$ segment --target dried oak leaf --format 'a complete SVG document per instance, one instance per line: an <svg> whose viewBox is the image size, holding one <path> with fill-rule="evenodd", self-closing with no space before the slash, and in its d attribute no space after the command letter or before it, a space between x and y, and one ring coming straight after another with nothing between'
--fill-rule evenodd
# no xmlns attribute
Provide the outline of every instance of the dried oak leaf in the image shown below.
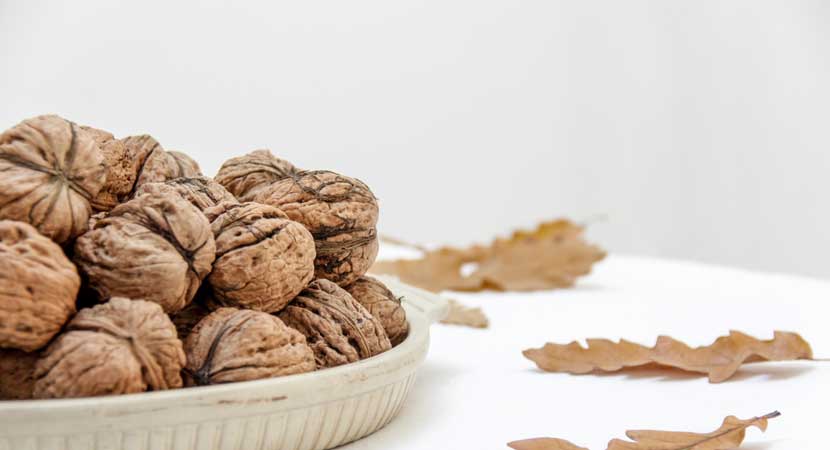
<svg viewBox="0 0 830 450"><path fill-rule="evenodd" d="M38 233L36 229L27 223L2 220L0 224L0 296L0 348L14 348L26 351L33 351L45 346L75 312L75 303L81 282L77 270L55 242Z"/></svg>
<svg viewBox="0 0 830 450"><path fill-rule="evenodd" d="M465 326L475 328L487 328L489 325L489 320L480 308L467 307L451 298L448 302L449 306L449 311L445 318L441 320L441 323L446 324Z"/></svg>
<svg viewBox="0 0 830 450"><path fill-rule="evenodd" d="M446 247L426 252L420 259L410 260L379 261L370 269L373 273L397 275L404 282L436 292L444 290L475 291L490 289L505 291L528 291L570 287L578 277L588 274L593 264L604 258L605 252L599 248L586 242L583 237L584 228L566 220L558 220L540 224L534 231L516 231L507 239L497 238L488 246L478 245L463 249ZM469 264L475 265L475 270L467 275L462 273L462 267Z"/></svg>
<svg viewBox="0 0 830 450"><path fill-rule="evenodd" d="M185 355L174 325L158 305L151 302L116 297L103 304L81 310L69 323L66 329L44 352L35 369L34 398L57 398L111 395L178 388L182 386L181 371L185 363Z"/></svg>
<svg viewBox="0 0 830 450"><path fill-rule="evenodd" d="M223 203L233 204L238 203L235 197L231 194L221 185L208 177L199 176L177 178L163 182L149 183L142 185L136 190L135 195L137 196L149 193L159 193L163 191L167 191L174 192L181 196L203 212L207 210Z"/></svg>
<svg viewBox="0 0 830 450"><path fill-rule="evenodd" d="M314 281L278 315L286 324L305 335L309 345L315 354L318 367L332 367L367 358L383 352L391 348L391 344L381 322L372 315L346 291L334 283L324 279L319 279Z"/></svg>
<svg viewBox="0 0 830 450"><path fill-rule="evenodd" d="M659 336L655 346L650 348L624 340L616 343L606 339L587 339L587 349L575 341L565 345L549 343L538 349L528 349L523 352L524 356L535 362L540 369L551 372L565 372L575 374L583 374L595 372L611 372L633 367L654 365L707 374L710 382L715 383L725 381L734 375L744 362L812 359L812 352L808 343L797 333L775 331L773 340L760 340L736 331L730 331L730 335L717 338L711 345L693 348L668 336Z"/></svg>
<svg viewBox="0 0 830 450"><path fill-rule="evenodd" d="M25 352L13 349L0 349L0 400L23 400L32 398L34 382L34 370L35 364L38 358L38 354Z"/></svg>
<svg viewBox="0 0 830 450"><path fill-rule="evenodd" d="M377 256L378 248L376 225L378 218L378 203L370 189L361 181L329 171L303 171L276 182L258 192L253 201L278 207L292 219L304 225L315 238L317 257L315 262L316 277L330 280L342 286L348 285L367 272Z"/></svg>
<svg viewBox="0 0 830 450"><path fill-rule="evenodd" d="M91 210L90 202L100 191L106 180L106 171L101 151L94 139L75 124L53 114L27 119L0 135L0 218L28 222L42 233L60 244L86 231Z"/></svg>
<svg viewBox="0 0 830 450"><path fill-rule="evenodd" d="M208 279L215 302L221 305L251 309L271 313L278 312L308 285L314 275L315 246L313 237L304 226L287 218L283 212L273 207L257 203L249 202L241 204L222 205L223 213L213 220L211 225L215 237L217 258Z"/></svg>
<svg viewBox="0 0 830 450"><path fill-rule="evenodd" d="M95 223L94 228L78 238L75 245L74 261L86 276L92 289L101 301L116 296L139 298L158 303L170 314L185 308L192 300L202 280L208 275L215 257L215 242L207 219L200 211L179 195L166 192L140 195L116 207Z"/></svg>
<svg viewBox="0 0 830 450"><path fill-rule="evenodd" d="M409 328L406 318L406 313L401 303L401 299L397 297L380 281L372 277L364 275L351 284L345 287L347 292L381 322L392 345L396 346L406 338Z"/></svg>
<svg viewBox="0 0 830 450"><path fill-rule="evenodd" d="M316 369L314 355L302 334L286 325L277 317L263 312L230 308L219 308L199 322L185 341L185 349L187 356L187 366L184 372L187 385L206 385L275 377L308 372Z"/></svg>
<svg viewBox="0 0 830 450"><path fill-rule="evenodd" d="M293 176L299 170L289 162L276 157L268 149L260 149L239 157L228 159L220 168L214 179L241 201L252 201L259 191L267 187L272 183Z"/></svg>
<svg viewBox="0 0 830 450"><path fill-rule="evenodd" d="M738 419L734 416L727 416L718 430L708 433L676 432L668 431L630 430L625 433L633 442L614 439L608 443L607 450L731 450L739 447L744 440L747 428L756 427L762 431L766 430L769 419L777 417L781 414L776 411L766 415L745 420ZM510 442L508 446L516 450L587 450L586 448L577 446L568 441L554 438L537 438Z"/></svg>
<svg viewBox="0 0 830 450"><path fill-rule="evenodd" d="M95 211L108 211L118 204L126 200L132 191L136 176L137 164L131 158L123 141L116 139L110 132L86 126L80 126L81 130L88 134L98 145L103 156L106 169L106 181L100 191L90 202Z"/></svg>

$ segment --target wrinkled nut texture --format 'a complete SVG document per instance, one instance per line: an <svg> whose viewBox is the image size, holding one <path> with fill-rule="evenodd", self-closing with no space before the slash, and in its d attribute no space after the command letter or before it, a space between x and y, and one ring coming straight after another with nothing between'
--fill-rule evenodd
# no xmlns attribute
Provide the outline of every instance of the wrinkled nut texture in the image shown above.
<svg viewBox="0 0 830 450"><path fill-rule="evenodd" d="M171 320L175 326L180 339L184 341L196 325L204 318L211 313L211 309L201 302L197 293L197 298L193 301L184 309L170 316Z"/></svg>
<svg viewBox="0 0 830 450"><path fill-rule="evenodd" d="M123 141L114 138L112 134L106 131L86 126L80 126L81 130L89 135L97 144L101 151L106 169L106 181L100 191L90 202L95 211L108 211L118 204L126 200L132 191L136 176L137 164L131 158Z"/></svg>
<svg viewBox="0 0 830 450"><path fill-rule="evenodd" d="M272 313L280 310L309 284L314 274L315 247L313 238L307 229L297 222L284 218L285 214L273 207L256 203L245 203L230 206L211 223L216 242L217 259L208 278L215 302L224 306L232 306Z"/></svg>
<svg viewBox="0 0 830 450"><path fill-rule="evenodd" d="M373 356L391 348L391 344L380 321L374 317L346 291L328 280L320 279L314 281L278 315L287 325L301 332L314 352L318 367L333 367Z"/></svg>
<svg viewBox="0 0 830 450"><path fill-rule="evenodd" d="M342 286L348 285L367 272L377 256L378 246L375 226L378 218L378 205L374 196L367 186L358 180L327 171L308 171L272 184L257 195L255 201L277 207L283 211L292 219L306 226L315 238L317 257L315 263L316 277L328 279Z"/></svg>
<svg viewBox="0 0 830 450"><path fill-rule="evenodd" d="M106 303L82 310L71 320L66 329L45 351L35 368L34 398L59 398L125 394L153 390L164 390L182 387L181 371L186 361L181 341L177 337L175 326L157 304L151 302L115 297Z"/></svg>
<svg viewBox="0 0 830 450"><path fill-rule="evenodd" d="M241 201L251 201L258 192L274 182L293 176L298 170L289 162L276 157L268 150L263 149L254 151L243 156L231 158L223 164L215 177L216 181L224 186Z"/></svg>
<svg viewBox="0 0 830 450"><path fill-rule="evenodd" d="M2 220L0 224L0 296L0 348L14 348L26 351L33 351L45 346L75 312L75 302L80 286L80 278L75 267L56 243L38 233L31 225L21 222Z"/></svg>
<svg viewBox="0 0 830 450"><path fill-rule="evenodd" d="M122 140L127 149L127 153L136 165L136 175L132 193L144 184L156 182L162 182L181 177L193 177L202 175L197 163L188 156L180 152L170 151L165 151L155 139L148 135L140 135L136 136L130 136Z"/></svg>
<svg viewBox="0 0 830 450"><path fill-rule="evenodd" d="M91 210L90 202L100 191L106 180L106 171L101 151L94 139L75 124L54 115L29 118L0 135L0 218L23 221L35 226L41 233L59 243L63 243L85 231Z"/></svg>
<svg viewBox="0 0 830 450"><path fill-rule="evenodd" d="M288 327L276 316L256 311L221 307L199 322L185 341L185 349L187 356L187 366L184 372L186 385L207 385L275 377L313 371L316 367L313 353L300 333Z"/></svg>
<svg viewBox="0 0 830 450"><path fill-rule="evenodd" d="M23 400L32 398L34 382L34 368L38 357L38 353L30 353L12 349L0 349L0 400Z"/></svg>
<svg viewBox="0 0 830 450"><path fill-rule="evenodd" d="M352 296L356 300L360 303L376 318L382 323L392 345L396 346L406 338L409 329L405 311L401 304L401 299L397 298L381 281L369 276L363 276L345 288Z"/></svg>
<svg viewBox="0 0 830 450"><path fill-rule="evenodd" d="M170 192L145 194L119 205L94 224L94 228L78 238L75 245L74 261L86 276L89 285L101 301L116 296L144 299L160 304L168 314L180 311L191 302L201 282L210 271L215 255L215 245L209 222L200 211L179 195Z"/></svg>
<svg viewBox="0 0 830 450"><path fill-rule="evenodd" d="M203 176L197 176L193 177L185 177L177 178L161 183L150 183L140 186L136 191L135 196L151 193L159 193L163 191L167 191L174 192L181 196L203 212L224 202L237 203L236 198L227 191L223 186L211 179Z"/></svg>

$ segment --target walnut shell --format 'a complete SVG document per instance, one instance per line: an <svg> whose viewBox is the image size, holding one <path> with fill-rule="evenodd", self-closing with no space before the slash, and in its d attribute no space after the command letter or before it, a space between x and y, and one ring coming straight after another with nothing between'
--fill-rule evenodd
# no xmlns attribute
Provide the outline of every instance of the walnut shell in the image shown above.
<svg viewBox="0 0 830 450"><path fill-rule="evenodd" d="M277 207L286 213L288 217L306 226L315 238L317 257L315 263L316 277L328 279L342 286L348 285L367 272L377 256L378 246L375 226L378 219L378 205L375 197L366 185L358 180L327 171L306 171L286 179L273 183L255 196L255 201Z"/></svg>
<svg viewBox="0 0 830 450"><path fill-rule="evenodd" d="M202 280L208 275L215 257L215 244L209 223L201 212L179 195L171 192L144 194L117 206L94 224L94 228L78 238L75 245L74 261L87 278L89 285L101 301L116 296L139 298L158 303L169 313L178 312L191 302Z"/></svg>
<svg viewBox="0 0 830 450"><path fill-rule="evenodd" d="M199 296L197 293L197 298L193 301L184 309L170 316L171 320L176 327L179 338L184 341L196 325L204 318L211 313L211 309L209 308L199 300Z"/></svg>
<svg viewBox="0 0 830 450"><path fill-rule="evenodd" d="M373 356L391 348L391 344L380 321L374 317L346 291L328 280L320 279L314 281L278 315L287 325L301 332L306 338L315 355L318 367L333 367Z"/></svg>
<svg viewBox="0 0 830 450"><path fill-rule="evenodd" d="M396 297L383 283L372 277L364 275L350 285L345 288L352 296L356 300L360 303L376 318L382 323L392 345L396 346L404 340L408 333L409 328L405 311L401 304L401 299Z"/></svg>
<svg viewBox="0 0 830 450"><path fill-rule="evenodd" d="M316 367L313 353L300 333L288 327L276 316L256 311L221 307L199 322L185 341L185 349L187 356L187 366L185 372L185 382L189 385L205 385L268 378L314 371Z"/></svg>
<svg viewBox="0 0 830 450"><path fill-rule="evenodd" d="M0 349L0 400L22 400L31 399L33 394L34 378L34 368L38 357L37 353L29 353L12 349Z"/></svg>
<svg viewBox="0 0 830 450"><path fill-rule="evenodd" d="M35 368L34 398L59 398L125 394L153 390L175 389L182 386L181 371L186 361L181 341L177 337L175 326L156 303L117 297L106 303L82 310L69 322L66 329L45 351Z"/></svg>
<svg viewBox="0 0 830 450"><path fill-rule="evenodd" d="M312 280L314 273L315 245L313 238L307 229L300 224L285 218L285 214L276 208L256 203L244 203L230 206L211 223L216 242L217 257L208 280L212 289L214 301L223 306L232 306L272 313L280 310L300 292Z"/></svg>
<svg viewBox="0 0 830 450"><path fill-rule="evenodd" d="M185 177L177 178L161 183L148 183L141 186L137 189L135 195L137 196L149 193L158 193L161 191L170 191L175 192L195 206L201 211L214 207L222 203L238 203L235 197L231 194L221 185L208 177L199 176L193 177Z"/></svg>
<svg viewBox="0 0 830 450"><path fill-rule="evenodd" d="M95 211L108 211L118 204L126 200L132 192L136 177L137 163L131 158L123 141L116 139L110 132L86 126L80 126L80 129L87 133L98 145L103 156L106 169L106 181L99 192L90 202Z"/></svg>
<svg viewBox="0 0 830 450"><path fill-rule="evenodd" d="M224 186L241 201L249 201L253 199L257 192L272 183L291 176L298 171L291 163L276 157L268 149L261 149L249 153L243 156L231 158L222 165L215 177L216 181Z"/></svg>
<svg viewBox="0 0 830 450"><path fill-rule="evenodd" d="M0 137L0 219L25 221L36 227L41 233L59 243L63 243L85 231L91 210L90 202L100 191L106 180L106 172L103 155L95 140L75 124L54 115L46 115L28 119L3 133Z"/></svg>
<svg viewBox="0 0 830 450"><path fill-rule="evenodd" d="M45 346L75 312L75 302L80 286L80 278L76 269L56 243L38 233L36 229L27 223L2 220L0 224L0 306L0 347L33 351Z"/></svg>
<svg viewBox="0 0 830 450"><path fill-rule="evenodd" d="M124 137L123 142L127 149L128 154L136 164L136 178L132 191L135 192L138 188L147 183L162 182L182 177L194 177L202 175L198 165L193 159L181 152L165 151L159 143L152 137L147 135Z"/></svg>

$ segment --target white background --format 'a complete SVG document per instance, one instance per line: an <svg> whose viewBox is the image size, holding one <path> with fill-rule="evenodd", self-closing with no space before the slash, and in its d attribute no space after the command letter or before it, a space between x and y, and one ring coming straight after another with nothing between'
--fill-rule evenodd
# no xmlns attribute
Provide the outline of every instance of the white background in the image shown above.
<svg viewBox="0 0 830 450"><path fill-rule="evenodd" d="M149 132L166 147L192 153L211 176L225 158L264 146L306 168L331 168L365 180L382 200L382 232L415 241L464 243L562 215L590 222L591 237L614 252L679 257L763 269L830 277L830 211L826 200L830 187L830 86L830 3L818 1L470 1L183 2L139 1L35 2L0 0L0 128L7 128L28 116L51 112L122 135Z"/></svg>

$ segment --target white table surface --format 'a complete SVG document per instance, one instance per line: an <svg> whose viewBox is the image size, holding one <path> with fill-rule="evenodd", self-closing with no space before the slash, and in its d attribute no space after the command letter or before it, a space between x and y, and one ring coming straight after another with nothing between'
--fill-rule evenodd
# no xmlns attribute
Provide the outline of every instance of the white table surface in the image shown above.
<svg viewBox="0 0 830 450"><path fill-rule="evenodd" d="M812 344L815 358L830 358L829 283L803 277L760 273L688 262L611 255L572 289L530 293L445 293L469 305L482 307L490 319L490 328L482 330L438 324L433 327L432 344L416 384L399 416L378 433L344 447L349 450L406 449L505 449L508 441L541 436L560 437L594 450L603 450L611 438L623 438L626 429L641 428L708 432L717 428L726 414L746 418L779 410L783 415L771 421L766 434L750 429L742 450L793 450L828 449L826 417L830 407L830 362L802 362L757 363L745 366L732 380L710 385L705 377L681 373L673 375L662 372L578 376L540 372L520 351L549 341L564 343L589 337L625 338L651 346L659 334L667 334L693 345L704 345L733 328L769 340L773 330L797 331ZM381 253L387 258L401 251L387 246Z"/></svg>

